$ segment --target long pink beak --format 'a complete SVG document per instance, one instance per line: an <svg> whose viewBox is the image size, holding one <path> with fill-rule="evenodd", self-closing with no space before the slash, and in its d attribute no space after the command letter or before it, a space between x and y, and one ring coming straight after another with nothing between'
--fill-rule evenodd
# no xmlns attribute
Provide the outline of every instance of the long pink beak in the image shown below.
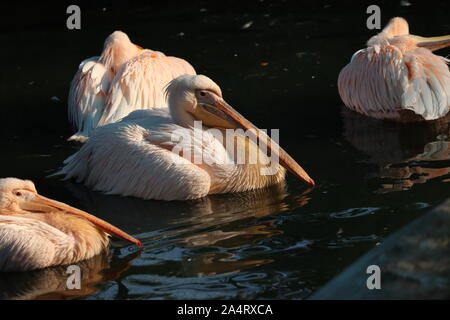
<svg viewBox="0 0 450 320"><path fill-rule="evenodd" d="M255 138L264 143L268 151L273 152L278 156L280 164L300 179L313 186L315 186L315 182L297 162L274 141L239 113L221 98L217 98L214 105L221 111L222 111L227 121L234 123L239 128L246 130L250 133L255 135Z"/></svg>

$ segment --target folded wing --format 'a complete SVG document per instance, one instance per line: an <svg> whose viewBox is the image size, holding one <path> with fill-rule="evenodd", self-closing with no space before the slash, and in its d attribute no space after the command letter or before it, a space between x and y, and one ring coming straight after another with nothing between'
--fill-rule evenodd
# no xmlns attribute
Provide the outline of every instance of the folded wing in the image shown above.
<svg viewBox="0 0 450 320"><path fill-rule="evenodd" d="M105 110L101 119L98 125L103 125L115 122L123 118L133 111L141 109L166 108L167 104L164 94L165 86L172 80L183 74L196 74L194 69L189 63L182 59L174 57L167 57L163 53L147 50L137 57L130 60L124 64L115 77L111 85L106 104Z"/></svg>
<svg viewBox="0 0 450 320"><path fill-rule="evenodd" d="M62 252L73 247L73 239L57 229L43 222L37 220L14 216L4 215L0 215L0 271L24 271L44 268L52 265L59 264L58 259L67 256L67 252Z"/></svg>
<svg viewBox="0 0 450 320"><path fill-rule="evenodd" d="M82 182L92 189L110 194L126 196L132 196L145 199L170 200L183 200L202 197L208 194L211 183L210 176L206 171L184 158L171 151L173 147L170 137L170 132L182 128L172 123L167 110L140 110L134 112L120 122L111 124L98 128L93 135L78 152L68 159L65 166L58 174L64 175L66 179L74 178L78 182ZM168 145L163 144L168 141Z"/></svg>
<svg viewBox="0 0 450 320"><path fill-rule="evenodd" d="M73 125L78 131L75 135L70 138L72 140L78 140L82 141L89 137L92 132L97 126L100 119L103 113L106 99L113 76L112 72L106 69L104 65L98 61L98 57L93 57L83 61L80 65L77 73L72 81L68 100L69 114L69 118Z"/></svg>
<svg viewBox="0 0 450 320"><path fill-rule="evenodd" d="M353 57L351 62L341 71L338 81L339 92L344 103L351 109L363 114L378 118L388 118L395 119L400 117L400 110L410 110L428 120L436 119L444 116L448 113L450 105L450 74L447 64L449 60L439 56L433 55L431 51L423 48L418 48L404 54L396 47L388 45L381 48L376 46L358 51Z"/></svg>

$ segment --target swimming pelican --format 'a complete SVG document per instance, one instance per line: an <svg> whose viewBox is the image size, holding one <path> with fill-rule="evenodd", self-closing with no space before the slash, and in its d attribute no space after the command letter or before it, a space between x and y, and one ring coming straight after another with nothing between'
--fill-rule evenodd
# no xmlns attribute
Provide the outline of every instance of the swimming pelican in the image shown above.
<svg viewBox="0 0 450 320"><path fill-rule="evenodd" d="M164 96L164 86L173 79L184 74L196 74L192 66L186 61L179 58L167 56L160 52L142 48L132 43L126 34L120 31L115 31L105 40L103 52L100 57L92 57L81 62L79 69L71 83L68 102L70 120L78 132L68 140L84 142L96 127L117 121L136 109L167 108Z"/></svg>
<svg viewBox="0 0 450 320"><path fill-rule="evenodd" d="M397 17L390 20L382 32L371 38L367 43L368 47L358 51L354 54L350 62L341 72L338 79L338 85L340 96L347 107L359 113L376 118L406 122L438 119L446 115L450 107L450 73L447 64L450 60L432 53L432 51L446 47L450 45L450 35L438 37L426 38L409 34L408 23L402 18Z"/></svg>
<svg viewBox="0 0 450 320"><path fill-rule="evenodd" d="M87 213L67 205L44 197L38 194L32 181L13 178L0 179L0 271L24 271L44 268L50 266L70 264L93 257L102 252L107 246L109 242L108 238L109 234L128 241L140 246L140 242L112 225Z"/></svg>
<svg viewBox="0 0 450 320"><path fill-rule="evenodd" d="M170 82L167 91L169 109L145 110L135 111L119 122L98 128L94 134L78 152L66 160L65 166L58 174L64 175L66 179L74 178L95 190L123 196L132 196L145 199L180 200L200 198L209 194L237 192L261 188L281 182L284 178L286 168L299 178L314 186L314 182L308 175L289 155L224 101L220 87L206 76L183 75ZM258 145L255 139L248 138L238 133L232 139L236 148L227 148L225 141L226 129L254 130L263 143ZM264 147L279 159L271 174L262 173L261 169L267 169L269 159L259 146ZM180 151L183 143L193 152L194 160ZM237 151L244 151L247 155L239 161L230 160ZM176 135L182 131L184 135L182 141L177 143ZM202 121L203 127L196 128L196 121ZM196 161L195 154L203 157ZM209 132L213 127L216 132Z"/></svg>

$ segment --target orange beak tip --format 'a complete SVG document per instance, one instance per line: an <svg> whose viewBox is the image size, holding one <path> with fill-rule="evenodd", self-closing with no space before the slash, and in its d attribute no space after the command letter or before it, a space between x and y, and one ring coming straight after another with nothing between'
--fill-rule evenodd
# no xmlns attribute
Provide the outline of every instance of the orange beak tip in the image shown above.
<svg viewBox="0 0 450 320"><path fill-rule="evenodd" d="M316 185L314 180L312 179L310 179L309 184L311 184L311 186L315 187L315 185Z"/></svg>
<svg viewBox="0 0 450 320"><path fill-rule="evenodd" d="M138 247L142 247L142 242L140 240L134 239L136 240L132 242Z"/></svg>

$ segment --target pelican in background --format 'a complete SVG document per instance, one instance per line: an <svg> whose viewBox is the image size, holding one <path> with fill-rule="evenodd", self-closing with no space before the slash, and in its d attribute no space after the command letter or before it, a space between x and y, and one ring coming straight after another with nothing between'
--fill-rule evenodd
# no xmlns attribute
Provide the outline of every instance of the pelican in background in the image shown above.
<svg viewBox="0 0 450 320"><path fill-rule="evenodd" d="M224 101L220 87L204 75L183 75L172 81L167 88L169 109L147 110L135 111L121 121L98 128L94 134L78 152L66 160L64 168L55 175L64 175L66 180L73 178L78 182L82 182L90 188L110 194L136 197L146 199L173 200L183 200L200 198L210 194L238 192L262 188L281 182L285 176L285 168L310 185L315 183L308 175L289 155L267 136L263 136L259 130ZM224 139L218 139L216 135L209 132L207 128L216 128L224 137L226 128L233 129L253 130L266 144L268 150L278 156L279 161L273 174L265 175L261 174L261 169L267 166L268 158L255 141L238 134L234 137L237 148L249 155L257 155L257 161L252 163L249 156L244 157L246 162L228 161L235 150L227 150ZM183 131L188 139L187 147L192 149L194 154L201 154L203 158L199 163L173 150L180 145L172 141L173 134L178 131ZM195 127L195 121L202 121L201 138L197 137L199 131ZM215 159L224 159L224 161L211 161Z"/></svg>
<svg viewBox="0 0 450 320"><path fill-rule="evenodd" d="M71 264L94 257L102 252L108 245L110 235L123 239L140 246L140 241L102 220L82 211L59 202L44 197L38 194L33 182L14 178L0 179L0 272L15 271L25 271L45 268L51 266Z"/></svg>
<svg viewBox="0 0 450 320"><path fill-rule="evenodd" d="M84 142L96 127L117 121L126 116L131 112L138 109L164 108L168 107L164 98L164 87L173 79L184 74L197 74L192 66L186 61L179 58L167 56L160 52L142 48L132 43L126 34L120 31L115 31L105 40L103 52L100 57L92 57L81 62L78 70L71 84L68 101L68 111L70 120L78 132L68 140Z"/></svg>
<svg viewBox="0 0 450 320"><path fill-rule="evenodd" d="M447 64L449 60L444 57L435 55L432 51L446 47L450 45L450 35L438 37L426 38L409 34L408 23L402 18L397 17L392 19L382 31L368 41L367 48L357 51L353 56L350 63L340 72L338 80L338 88L341 97L346 106L354 111L371 117L406 122L414 121L433 120L443 117L448 113L450 106L450 73Z"/></svg>

